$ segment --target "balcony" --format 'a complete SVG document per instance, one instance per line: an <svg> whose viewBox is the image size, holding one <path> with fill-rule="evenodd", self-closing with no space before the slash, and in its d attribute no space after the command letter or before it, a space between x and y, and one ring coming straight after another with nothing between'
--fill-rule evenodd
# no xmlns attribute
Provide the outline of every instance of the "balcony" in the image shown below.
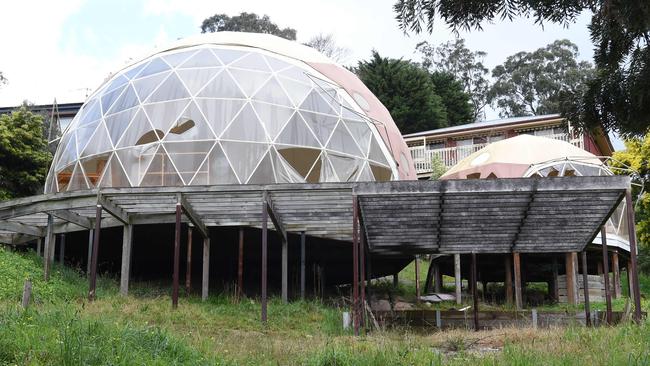
<svg viewBox="0 0 650 366"><path fill-rule="evenodd" d="M440 159L447 168L450 168L466 157L488 145L489 143L476 144L452 147L448 147L430 150L425 146L411 146L410 151L418 177L425 177L432 172L432 159L436 156ZM562 134L550 134L543 137L569 142L578 147L584 149L584 143L581 135L576 138L571 138L568 133Z"/></svg>

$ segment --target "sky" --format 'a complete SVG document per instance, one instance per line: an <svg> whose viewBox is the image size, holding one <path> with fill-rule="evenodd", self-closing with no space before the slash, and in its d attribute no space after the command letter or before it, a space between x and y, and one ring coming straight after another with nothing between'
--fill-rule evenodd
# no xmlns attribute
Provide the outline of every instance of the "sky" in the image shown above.
<svg viewBox="0 0 650 366"><path fill-rule="evenodd" d="M0 40L3 49L0 55L0 69L10 83L0 88L0 106L18 105L24 100L39 104L52 103L55 98L59 103L83 101L110 73L118 70L131 59L176 39L199 33L202 20L217 13L235 15L245 11L269 15L272 21L282 27L291 27L297 30L298 42L305 42L317 34L332 34L339 45L350 50L346 64L354 64L369 57L373 48L382 55L419 61L419 57L415 52L415 45L422 41L438 44L455 39L455 34L440 21L431 34L405 34L399 29L392 10L394 0L311 0L307 1L267 0L210 1L200 0L70 0L48 1L21 0L4 2L0 7ZM587 29L590 14L582 14L575 23L566 28L556 24L535 25L532 19L519 19L484 25L483 31L460 32L469 49L488 52L483 63L490 69L504 61L506 57L520 51L532 51L559 39L566 38L578 45L581 60L592 60L593 52ZM489 107L486 114L488 119L498 118L497 112Z"/></svg>

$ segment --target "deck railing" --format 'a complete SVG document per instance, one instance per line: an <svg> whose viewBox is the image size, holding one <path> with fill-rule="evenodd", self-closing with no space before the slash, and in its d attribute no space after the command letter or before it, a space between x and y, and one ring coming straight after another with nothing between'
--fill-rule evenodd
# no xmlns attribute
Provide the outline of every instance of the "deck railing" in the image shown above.
<svg viewBox="0 0 650 366"><path fill-rule="evenodd" d="M436 149L429 149L425 146L413 146L409 148L414 162L417 174L422 175L427 174L432 172L432 160L437 156L442 163L448 168L452 167L466 157L488 145L489 143L476 144L452 147L448 147ZM578 147L584 149L584 145L582 137L572 138L567 134L552 134L543 137L569 142Z"/></svg>

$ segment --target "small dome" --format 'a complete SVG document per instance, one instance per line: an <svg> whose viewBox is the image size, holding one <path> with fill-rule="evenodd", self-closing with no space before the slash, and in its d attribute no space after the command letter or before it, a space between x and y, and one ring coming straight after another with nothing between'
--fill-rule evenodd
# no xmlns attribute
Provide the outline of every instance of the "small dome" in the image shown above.
<svg viewBox="0 0 650 366"><path fill-rule="evenodd" d="M414 173L408 150L392 120L383 106L355 76L309 47L268 35L225 32L194 37L176 42L130 65L114 74L88 99L62 136L47 179L45 192L53 192L102 187L171 186L219 184L243 184L364 181L402 179L413 179ZM360 95L365 102L361 107L352 95ZM402 161L405 150L408 157L406 163Z"/></svg>

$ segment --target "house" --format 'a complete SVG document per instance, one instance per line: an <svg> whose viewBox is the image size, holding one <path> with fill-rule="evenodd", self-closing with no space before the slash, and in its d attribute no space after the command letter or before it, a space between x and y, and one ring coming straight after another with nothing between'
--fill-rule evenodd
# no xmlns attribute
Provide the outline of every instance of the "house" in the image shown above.
<svg viewBox="0 0 650 366"><path fill-rule="evenodd" d="M566 141L571 143L597 156L607 157L612 155L614 150L608 135L599 130L591 134L582 133L573 128L570 123L558 114L518 117L484 121L403 135L410 150L419 179L427 179L432 171L432 162L436 155L446 167L450 168L466 157L491 143L522 134L528 134Z"/></svg>

